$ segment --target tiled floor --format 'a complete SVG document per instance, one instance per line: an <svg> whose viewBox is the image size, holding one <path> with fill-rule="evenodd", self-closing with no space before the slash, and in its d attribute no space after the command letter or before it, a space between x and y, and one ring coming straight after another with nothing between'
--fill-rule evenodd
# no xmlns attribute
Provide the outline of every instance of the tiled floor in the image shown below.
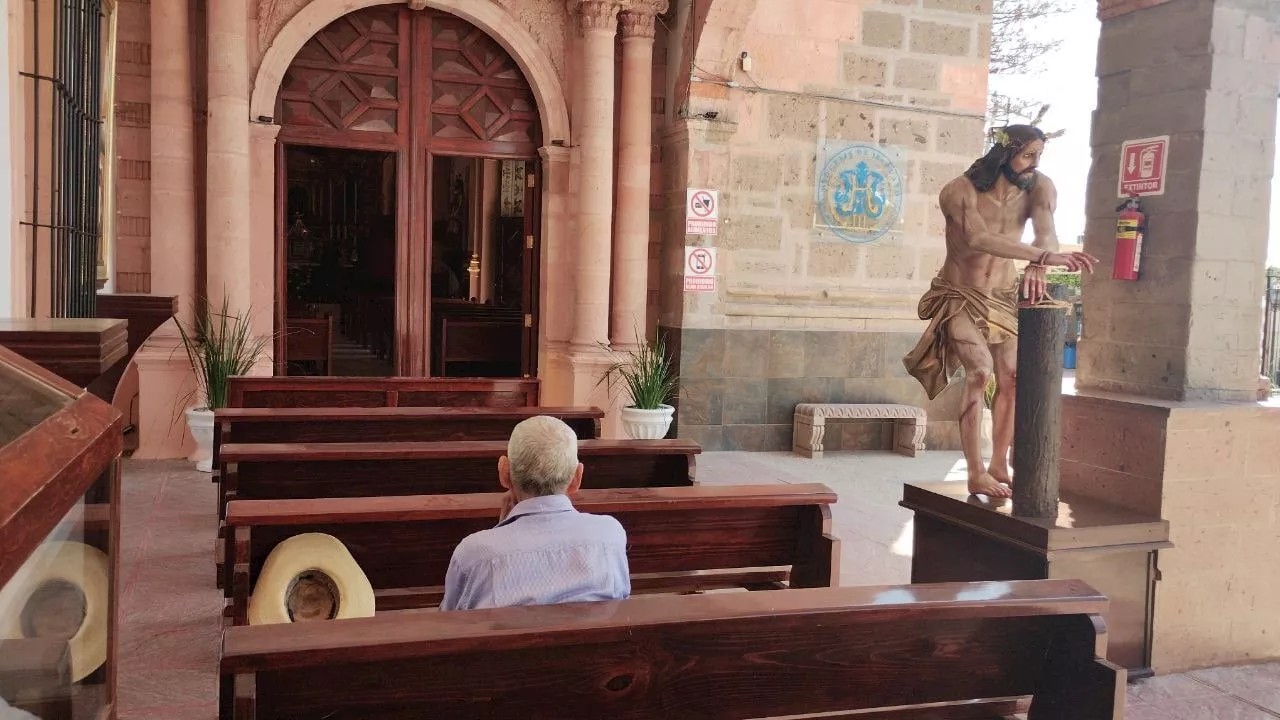
<svg viewBox="0 0 1280 720"><path fill-rule="evenodd" d="M208 475L194 472L188 462L129 461L126 466L125 487L119 685L119 720L215 720L220 594L213 586L212 538L216 529L213 488ZM787 453L709 453L699 458L698 477L704 483L827 483L841 498L833 510L835 531L842 541L841 583L848 585L908 583L911 551L911 515L897 506L903 483L964 479L958 453L930 452L915 460L883 453L835 454L809 461ZM1269 720L1280 717L1280 664L1217 668L1131 684L1127 720Z"/></svg>

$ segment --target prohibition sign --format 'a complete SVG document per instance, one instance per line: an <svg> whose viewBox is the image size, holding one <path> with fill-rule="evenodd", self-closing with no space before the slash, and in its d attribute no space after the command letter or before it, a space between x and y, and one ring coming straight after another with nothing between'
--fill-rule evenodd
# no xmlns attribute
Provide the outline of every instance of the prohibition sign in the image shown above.
<svg viewBox="0 0 1280 720"><path fill-rule="evenodd" d="M709 251L703 248L699 248L692 251L689 256L688 269L695 275L708 275L714 266L714 261Z"/></svg>
<svg viewBox="0 0 1280 720"><path fill-rule="evenodd" d="M707 218L713 216L715 212L715 199L710 193L704 190L695 192L690 202L690 208L694 216L699 219Z"/></svg>

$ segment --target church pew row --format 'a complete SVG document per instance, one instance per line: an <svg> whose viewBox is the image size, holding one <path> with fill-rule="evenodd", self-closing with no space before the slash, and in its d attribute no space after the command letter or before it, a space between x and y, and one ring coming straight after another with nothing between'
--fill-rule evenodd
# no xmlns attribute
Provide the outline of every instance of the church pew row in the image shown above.
<svg viewBox="0 0 1280 720"><path fill-rule="evenodd" d="M231 443L318 443L364 441L422 441L506 440L515 426L529 417L545 415L561 419L572 428L580 440L599 438L603 410L593 407L571 408L397 407L388 408L225 408L215 411L213 452L214 482L219 482L223 473L222 446Z"/></svg>
<svg viewBox="0 0 1280 720"><path fill-rule="evenodd" d="M842 718L986 718L1008 716L1030 699L1029 720L1121 720L1126 670L1105 661L1104 597L1080 581L1036 580L1007 582L801 589L782 592L633 597L628 600L440 613L402 613L355 620L225 628L220 666L220 720L300 720L312 718L402 720L430 717L470 720L540 719L581 720L653 718L731 720L826 713Z"/></svg>
<svg viewBox="0 0 1280 720"><path fill-rule="evenodd" d="M830 507L837 495L823 484L739 486L582 490L571 497L581 512L611 515L622 524L628 535L628 560L635 592L683 592L721 588L774 589L781 587L818 587L839 584L839 541L831 533ZM442 597L445 575L454 549L467 535L496 525L503 494L480 494L304 500L237 500L228 505L227 525L232 538L224 567L232 567L231 582L225 582L229 616L235 624L247 624L248 601L265 561L277 544L295 535L314 532L332 535L345 545L375 588L377 612L436 607Z"/></svg>
<svg viewBox="0 0 1280 720"><path fill-rule="evenodd" d="M319 377L235 376L228 380L228 406L238 408L369 407L451 407L474 406L497 407L536 407L539 403L539 380L535 378L440 378L394 377L382 378L329 376Z"/></svg>
<svg viewBox="0 0 1280 720"><path fill-rule="evenodd" d="M225 518L226 502L235 499L306 499L502 492L497 477L497 461L506 451L506 441L470 441L462 442L404 443L228 444L221 450L227 472L218 492L219 518ZM583 488L690 487L694 483L699 445L687 440L585 440L578 442L578 456L584 467ZM215 550L218 583L222 581L224 525L220 525Z"/></svg>

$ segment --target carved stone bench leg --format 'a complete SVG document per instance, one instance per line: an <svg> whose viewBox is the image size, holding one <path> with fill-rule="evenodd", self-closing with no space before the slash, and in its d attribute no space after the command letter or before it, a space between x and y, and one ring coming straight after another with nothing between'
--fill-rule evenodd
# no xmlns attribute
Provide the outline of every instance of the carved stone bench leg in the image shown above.
<svg viewBox="0 0 1280 720"><path fill-rule="evenodd" d="M922 418L904 418L895 420L894 439L894 452L910 457L916 457L917 453L925 449L924 441L927 424Z"/></svg>
<svg viewBox="0 0 1280 720"><path fill-rule="evenodd" d="M794 418L793 433L793 451L807 458L821 458L823 454L823 443L825 428L825 417L797 416Z"/></svg>

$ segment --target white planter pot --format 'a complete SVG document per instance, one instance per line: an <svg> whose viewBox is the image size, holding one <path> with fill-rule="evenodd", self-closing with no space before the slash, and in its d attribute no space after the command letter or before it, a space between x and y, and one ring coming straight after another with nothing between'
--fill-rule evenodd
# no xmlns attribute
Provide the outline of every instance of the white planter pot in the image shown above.
<svg viewBox="0 0 1280 720"><path fill-rule="evenodd" d="M214 432L214 412L205 408L190 408L185 412L190 431L197 444L197 452L195 457L197 470L203 472L211 472L212 466L212 448Z"/></svg>
<svg viewBox="0 0 1280 720"><path fill-rule="evenodd" d="M666 435L672 422L674 407L667 405L662 405L657 409L641 409L633 407L624 407L621 412L621 419L624 430L629 438L646 440L661 439Z"/></svg>
<svg viewBox="0 0 1280 720"><path fill-rule="evenodd" d="M983 458L991 459L993 452L993 420L992 411L984 407L981 418L980 431L981 454Z"/></svg>

